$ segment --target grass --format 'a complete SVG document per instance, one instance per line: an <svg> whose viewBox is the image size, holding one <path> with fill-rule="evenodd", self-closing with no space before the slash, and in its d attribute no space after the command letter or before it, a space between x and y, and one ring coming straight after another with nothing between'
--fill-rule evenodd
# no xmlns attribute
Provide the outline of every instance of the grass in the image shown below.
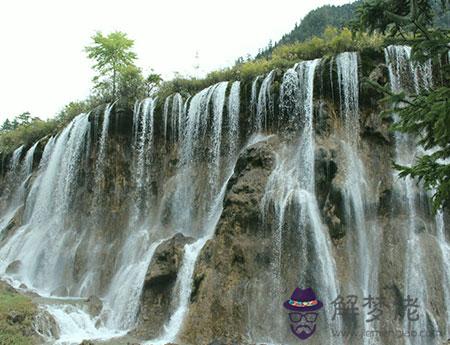
<svg viewBox="0 0 450 345"><path fill-rule="evenodd" d="M4 284L0 282L0 345L27 345L36 344L33 338L32 323L33 318L37 311L36 306L32 303L30 298L24 296L19 294Z"/></svg>

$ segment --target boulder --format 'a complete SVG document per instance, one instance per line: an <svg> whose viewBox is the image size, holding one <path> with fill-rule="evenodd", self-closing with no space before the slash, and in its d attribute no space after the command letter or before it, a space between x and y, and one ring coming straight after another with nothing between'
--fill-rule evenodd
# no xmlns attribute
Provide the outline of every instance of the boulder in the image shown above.
<svg viewBox="0 0 450 345"><path fill-rule="evenodd" d="M96 296L90 296L87 300L86 302L87 304L89 314L93 317L100 315L103 305L102 301Z"/></svg>
<svg viewBox="0 0 450 345"><path fill-rule="evenodd" d="M16 260L12 262L7 266L7 267L5 271L6 274L14 274L18 273L22 265L22 263L20 260Z"/></svg>
<svg viewBox="0 0 450 345"><path fill-rule="evenodd" d="M178 272L182 263L185 245L193 242L193 238L187 237L180 233L177 234L160 244L156 249L147 271L145 278L141 301L141 307L139 315L138 325L134 331L134 335L144 338L152 338L159 335L163 326L168 319L170 311L176 306L172 306L172 297L177 278Z"/></svg>

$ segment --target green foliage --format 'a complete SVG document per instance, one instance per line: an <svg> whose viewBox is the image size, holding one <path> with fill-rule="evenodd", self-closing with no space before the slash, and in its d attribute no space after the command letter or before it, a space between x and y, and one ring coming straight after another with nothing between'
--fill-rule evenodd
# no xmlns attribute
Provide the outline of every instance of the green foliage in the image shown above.
<svg viewBox="0 0 450 345"><path fill-rule="evenodd" d="M279 46L275 48L269 58L262 58L246 61L239 59L233 67L211 72L203 79L177 77L170 81L163 83L158 94L163 98L172 93L178 92L182 94L193 94L202 89L210 85L221 81L232 80L250 81L256 77L277 68L284 69L291 67L297 62L301 60L309 60L346 51L362 51L366 49L372 49L382 51L384 40L383 36L379 34L371 34L363 33L355 35L349 29L345 28L341 30L329 27L325 31L323 37L314 37L304 42L298 42Z"/></svg>
<svg viewBox="0 0 450 345"><path fill-rule="evenodd" d="M160 74L154 73L153 69L151 71L147 77L146 77L144 82L147 95L147 96L151 96L157 89L160 85L163 80Z"/></svg>
<svg viewBox="0 0 450 345"><path fill-rule="evenodd" d="M29 334L32 327L32 320L37 311L36 307L32 303L30 299L17 293L6 287L1 282L0 287L0 345L27 345L34 344L34 342L29 336L25 336L25 334ZM18 316L20 321L13 323L9 320L12 314Z"/></svg>
<svg viewBox="0 0 450 345"><path fill-rule="evenodd" d="M137 67L133 65L130 65L123 68L120 73L119 78L118 84L119 94L121 98L125 99L126 102L134 103L134 99L140 99L146 96L145 83L142 74L141 70Z"/></svg>
<svg viewBox="0 0 450 345"><path fill-rule="evenodd" d="M441 81L430 90L423 90L417 95L395 94L376 85L388 95L385 100L389 103L399 119L393 126L393 130L416 136L427 153L418 159L409 167L394 164L395 168L399 170L402 177L411 176L423 182L425 187L433 193L433 205L435 211L441 208L448 208L450 203L450 67L448 63L450 34L449 30L432 27L434 10L431 2L423 0L368 0L358 9L359 17L358 25L360 29L368 28L369 31L389 32L391 37L412 46L413 58L419 63L431 58L435 65L440 65L444 61L448 62L441 67ZM449 1L443 0L442 5L445 11Z"/></svg>
<svg viewBox="0 0 450 345"><path fill-rule="evenodd" d="M18 115L11 121L7 119L1 127L0 134L0 153L7 154L11 152L16 148L22 145L29 146L44 137L51 134L55 134L64 127L76 116L82 113L86 113L100 104L101 100L94 98L89 98L88 100L82 101L71 102L64 107L55 117L44 121L37 117L32 117L28 112Z"/></svg>
<svg viewBox="0 0 450 345"><path fill-rule="evenodd" d="M400 114L400 121L394 124L393 128L404 133L409 133L420 134L419 139L419 144L432 153L426 154L419 158L412 167L407 167L395 164L395 167L399 170L402 177L411 176L423 181L426 188L435 192L434 197L433 195L435 208L444 207L448 207L450 202L450 165L448 160L450 157L450 88L446 87L440 87L430 92L426 92L414 98L407 107L396 107L395 111Z"/></svg>
<svg viewBox="0 0 450 345"><path fill-rule="evenodd" d="M98 73L93 80L96 89L102 97L109 98L109 102L117 97L117 85L121 78L123 78L122 74L127 73L130 78L130 68L135 67L134 62L138 56L131 50L134 44L133 40L129 39L125 33L117 31L105 36L99 31L92 38L93 44L85 48L89 58L95 61L93 67Z"/></svg>
<svg viewBox="0 0 450 345"><path fill-rule="evenodd" d="M29 145L37 141L48 134L53 132L57 127L55 121L44 121L38 118L33 118L30 122L25 124L21 124L11 130L5 131L0 132L0 153L10 153L16 148L21 145Z"/></svg>
<svg viewBox="0 0 450 345"><path fill-rule="evenodd" d="M283 45L290 44L297 42L301 42L315 37L319 37L323 35L327 27L334 27L341 30L354 16L356 8L362 1L360 0L353 3L339 6L326 5L311 11L301 20L299 24L296 24L294 29L290 32L282 37L280 41L272 47L271 42L270 41L268 47L261 52L257 57L267 57L272 53L273 49Z"/></svg>

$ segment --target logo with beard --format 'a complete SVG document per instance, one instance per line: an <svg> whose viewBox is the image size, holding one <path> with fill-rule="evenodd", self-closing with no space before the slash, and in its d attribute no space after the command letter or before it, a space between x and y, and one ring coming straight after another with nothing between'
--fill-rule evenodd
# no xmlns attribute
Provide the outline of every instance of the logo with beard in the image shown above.
<svg viewBox="0 0 450 345"><path fill-rule="evenodd" d="M323 303L317 299L317 298L312 288L307 288L303 290L297 287L292 294L289 300L285 301L283 305L288 311L290 326L292 333L300 339L303 340L307 339L313 335L316 329L316 321L319 315L319 310L323 307Z"/></svg>

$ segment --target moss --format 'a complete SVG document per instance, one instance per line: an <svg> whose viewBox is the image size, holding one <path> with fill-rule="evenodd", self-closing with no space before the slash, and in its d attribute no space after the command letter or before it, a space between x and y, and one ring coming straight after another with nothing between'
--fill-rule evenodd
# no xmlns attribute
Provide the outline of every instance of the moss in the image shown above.
<svg viewBox="0 0 450 345"><path fill-rule="evenodd" d="M19 294L3 283L0 283L0 345L27 345L36 343L33 337L35 334L32 328L33 319L37 312L36 306L32 303L30 298Z"/></svg>

